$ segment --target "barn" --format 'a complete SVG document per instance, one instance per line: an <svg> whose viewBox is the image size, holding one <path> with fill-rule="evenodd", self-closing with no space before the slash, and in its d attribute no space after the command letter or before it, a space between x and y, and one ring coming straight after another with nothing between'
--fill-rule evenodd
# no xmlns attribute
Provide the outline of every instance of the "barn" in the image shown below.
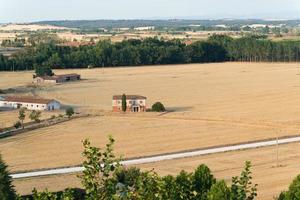
<svg viewBox="0 0 300 200"><path fill-rule="evenodd" d="M51 111L52 110L56 110L60 109L61 104L57 101L52 99L45 99L32 97L26 96L20 97L22 96L8 96L4 97L0 97L0 107L3 108L10 109L25 108L29 110L47 110Z"/></svg>
<svg viewBox="0 0 300 200"><path fill-rule="evenodd" d="M40 76L35 78L33 82L36 84L49 83L55 84L60 83L68 82L73 81L77 81L81 79L81 76L78 74L73 73L73 74L54 75L52 76Z"/></svg>

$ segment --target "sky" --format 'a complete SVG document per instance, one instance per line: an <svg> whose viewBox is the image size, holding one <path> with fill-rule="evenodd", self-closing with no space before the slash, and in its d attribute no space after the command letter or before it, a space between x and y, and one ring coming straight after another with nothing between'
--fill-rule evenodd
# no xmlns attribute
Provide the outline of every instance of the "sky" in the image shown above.
<svg viewBox="0 0 300 200"><path fill-rule="evenodd" d="M93 19L175 19L173 18L198 19L247 18L282 19L300 19L300 0L0 0L0 23L17 22L21 23L26 22L31 22L49 20L77 20L84 19L88 20Z"/></svg>

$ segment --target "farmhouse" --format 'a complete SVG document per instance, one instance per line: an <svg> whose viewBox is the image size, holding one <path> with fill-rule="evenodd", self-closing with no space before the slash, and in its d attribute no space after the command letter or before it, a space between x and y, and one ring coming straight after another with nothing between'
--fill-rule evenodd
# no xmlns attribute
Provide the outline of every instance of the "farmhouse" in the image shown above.
<svg viewBox="0 0 300 200"><path fill-rule="evenodd" d="M145 112L146 110L146 97L138 95L126 95L127 111L130 112ZM114 95L112 101L112 107L114 112L118 112L122 111L122 95Z"/></svg>
<svg viewBox="0 0 300 200"><path fill-rule="evenodd" d="M50 99L43 99L39 98L29 97L24 96L24 97L11 96L7 96L5 97L0 97L0 107L5 108L11 109L22 108L26 108L29 110L56 110L60 109L60 104L58 101Z"/></svg>
<svg viewBox="0 0 300 200"><path fill-rule="evenodd" d="M81 76L78 74L66 74L62 75L46 76L36 77L33 82L37 84L44 83L62 83L72 81L76 81L81 79Z"/></svg>

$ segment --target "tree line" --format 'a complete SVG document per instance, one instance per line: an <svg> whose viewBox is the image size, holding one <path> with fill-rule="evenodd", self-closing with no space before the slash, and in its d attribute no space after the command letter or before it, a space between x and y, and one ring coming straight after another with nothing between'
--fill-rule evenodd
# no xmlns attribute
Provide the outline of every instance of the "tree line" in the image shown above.
<svg viewBox="0 0 300 200"><path fill-rule="evenodd" d="M236 39L223 35L212 35L208 40L202 41L198 41L188 45L176 39L167 41L155 38L149 38L142 40L126 40L121 42L115 43L108 41L99 41L96 45L90 46L73 47L58 45L53 42L47 43L41 43L31 47L27 47L11 56L10 58L0 55L0 71L32 70L39 66L55 69L66 68L108 67L123 66L154 65L163 64L204 63L234 61L261 62L294 62L300 60L300 41L271 41L262 36L251 35Z"/></svg>

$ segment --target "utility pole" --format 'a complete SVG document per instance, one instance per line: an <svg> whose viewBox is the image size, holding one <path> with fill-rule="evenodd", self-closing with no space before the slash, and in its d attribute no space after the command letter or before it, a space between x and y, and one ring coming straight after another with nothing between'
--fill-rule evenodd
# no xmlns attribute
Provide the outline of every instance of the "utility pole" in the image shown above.
<svg viewBox="0 0 300 200"><path fill-rule="evenodd" d="M279 134L281 131L282 130L277 130L276 133L276 167L279 167Z"/></svg>

